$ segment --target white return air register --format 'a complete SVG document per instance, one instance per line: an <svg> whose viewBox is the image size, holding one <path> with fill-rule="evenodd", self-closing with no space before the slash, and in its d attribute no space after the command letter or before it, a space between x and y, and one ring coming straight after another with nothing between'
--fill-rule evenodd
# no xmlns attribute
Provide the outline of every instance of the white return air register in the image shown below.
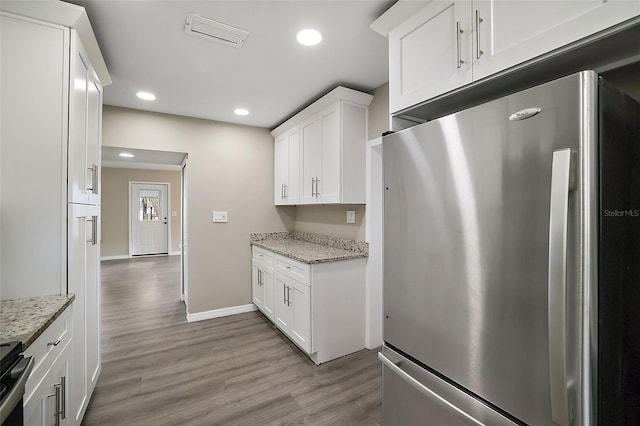
<svg viewBox="0 0 640 426"><path fill-rule="evenodd" d="M249 31L244 30L219 22L197 15L193 13L188 13L185 28L185 33L199 37L225 45L237 48L241 48L249 35Z"/></svg>

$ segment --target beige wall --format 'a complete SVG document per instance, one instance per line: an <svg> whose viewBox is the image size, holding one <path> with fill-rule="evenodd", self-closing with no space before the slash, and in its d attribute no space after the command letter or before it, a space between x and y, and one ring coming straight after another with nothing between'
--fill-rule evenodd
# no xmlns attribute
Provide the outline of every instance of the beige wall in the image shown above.
<svg viewBox="0 0 640 426"><path fill-rule="evenodd" d="M294 230L363 241L365 240L366 209L364 205L321 205L317 206L299 206L287 209L295 209L292 213L295 220L294 225ZM382 133L389 130L389 90L387 82L371 92L374 97L369 107L368 133L369 139L380 137ZM356 210L356 224L346 224L346 214L347 210ZM279 206L278 210L285 209Z"/></svg>
<svg viewBox="0 0 640 426"><path fill-rule="evenodd" d="M381 136L383 132L390 130L389 111L389 85L388 82L370 92L374 97L369 107L369 120L368 131L369 139L374 139Z"/></svg>
<svg viewBox="0 0 640 426"><path fill-rule="evenodd" d="M181 197L181 171L147 170L116 168L106 168L102 169L102 183L101 188L102 194L101 217L102 228L101 253L102 257L129 255L129 181L170 183L170 210L178 214L174 217L169 215L171 228L169 252L177 252L180 241L181 213L180 205Z"/></svg>
<svg viewBox="0 0 640 426"><path fill-rule="evenodd" d="M180 152L188 152L187 203L187 232L189 280L188 313L194 313L251 303L251 279L249 233L254 232L294 230L294 218L291 209L276 209L273 204L273 139L267 129L105 106L103 120L103 145ZM212 210L227 210L229 215L228 224L212 223Z"/></svg>
<svg viewBox="0 0 640 426"><path fill-rule="evenodd" d="M299 231L332 236L363 241L365 240L365 205L321 205L319 206L297 206L295 217L295 230ZM356 211L356 224L346 224L346 211L351 210Z"/></svg>

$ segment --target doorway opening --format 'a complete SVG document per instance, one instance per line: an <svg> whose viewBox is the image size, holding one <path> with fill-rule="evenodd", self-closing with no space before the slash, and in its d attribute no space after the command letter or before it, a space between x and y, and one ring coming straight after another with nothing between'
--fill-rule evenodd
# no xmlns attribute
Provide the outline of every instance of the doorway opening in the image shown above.
<svg viewBox="0 0 640 426"><path fill-rule="evenodd" d="M129 252L131 256L135 256L169 254L171 218L172 213L169 209L171 193L170 183L148 182L137 182L129 181Z"/></svg>
<svg viewBox="0 0 640 426"><path fill-rule="evenodd" d="M170 262L180 267L180 271L176 271L176 277L179 277L180 299L186 302L188 289L187 257L186 246L187 224L186 208L187 176L187 154L183 152L162 151L102 146L102 200L101 213L102 219L101 260L123 260L148 256L180 256L179 262Z"/></svg>

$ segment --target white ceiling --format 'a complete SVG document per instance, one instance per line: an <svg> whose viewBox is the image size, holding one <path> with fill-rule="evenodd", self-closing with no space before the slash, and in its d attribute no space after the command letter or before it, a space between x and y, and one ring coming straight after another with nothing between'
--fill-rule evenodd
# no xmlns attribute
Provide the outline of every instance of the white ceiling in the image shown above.
<svg viewBox="0 0 640 426"><path fill-rule="evenodd" d="M236 0L218 1L156 1L77 0L72 2L86 8L113 82L104 89L104 104L272 128L336 86L341 85L368 92L388 81L388 51L387 40L369 28L370 24L395 2L387 0L358 0L336 1L325 0L255 1ZM183 33L189 11L251 32L241 50ZM296 31L310 27L319 30L323 36L322 44L311 47L302 46L296 42ZM153 103L136 99L135 93L142 90L152 92L158 97ZM236 116L232 111L238 107L248 108L250 114L244 117Z"/></svg>

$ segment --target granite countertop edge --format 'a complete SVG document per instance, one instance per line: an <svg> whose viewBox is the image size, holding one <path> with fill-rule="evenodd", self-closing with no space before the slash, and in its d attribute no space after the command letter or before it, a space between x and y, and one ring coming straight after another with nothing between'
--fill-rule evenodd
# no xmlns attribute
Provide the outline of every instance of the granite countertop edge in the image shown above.
<svg viewBox="0 0 640 426"><path fill-rule="evenodd" d="M39 311L13 313L23 318L14 321L18 322L23 321L29 324L36 323L36 327L24 325L21 332L0 337L0 342L16 341L17 340L22 342L22 351L24 352L37 338L41 336L44 332L71 304L75 299L75 294L46 296L38 298L30 298L10 300L11 304L18 309L23 301L25 305L35 300L33 299L40 299L43 303L47 303L47 298L53 299L48 304L49 308L53 303L55 310L52 312L45 307L41 307ZM5 322L4 311L4 307L2 321ZM0 301L1 303L6 301Z"/></svg>
<svg viewBox="0 0 640 426"><path fill-rule="evenodd" d="M263 243L258 241L252 241L251 244L258 247L271 251L275 253L292 259L300 262L310 264L314 264L338 261L362 258L366 258L368 254L362 253L353 253L336 256L310 259L301 257L290 251L282 250L271 246L267 243Z"/></svg>
<svg viewBox="0 0 640 426"><path fill-rule="evenodd" d="M359 241L295 231L293 232L254 233L250 234L250 244L307 264L314 264L364 258L368 257L368 243Z"/></svg>

